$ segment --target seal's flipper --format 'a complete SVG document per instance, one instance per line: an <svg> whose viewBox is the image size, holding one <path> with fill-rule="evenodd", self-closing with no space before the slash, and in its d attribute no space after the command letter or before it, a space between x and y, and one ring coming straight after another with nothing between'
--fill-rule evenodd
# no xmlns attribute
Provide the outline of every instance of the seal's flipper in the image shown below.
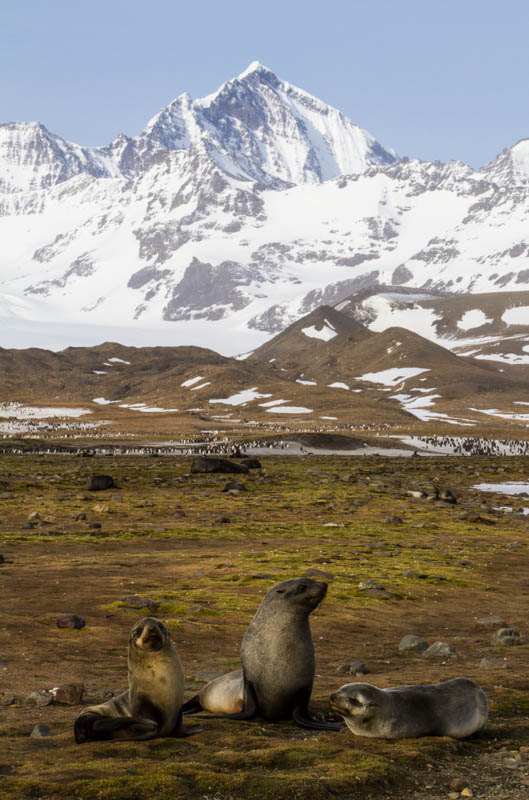
<svg viewBox="0 0 529 800"><path fill-rule="evenodd" d="M182 712L184 716L195 713L199 713L204 710L200 703L199 696L195 694L195 696L183 704L182 708Z"/></svg>
<svg viewBox="0 0 529 800"><path fill-rule="evenodd" d="M342 723L335 723L316 720L311 716L308 707L311 694L311 688L305 688L298 692L294 700L292 715L294 721L302 727L320 730L326 730L341 731L346 726Z"/></svg>
<svg viewBox="0 0 529 800"><path fill-rule="evenodd" d="M171 737L180 738L188 737L196 734L204 732L204 728L185 728L183 724L183 714L181 709L178 720L173 730L170 735Z"/></svg>
<svg viewBox="0 0 529 800"><path fill-rule="evenodd" d="M139 717L110 717L92 712L87 712L79 716L74 722L74 734L77 744L93 741L130 740L140 741L155 738L159 727L155 721Z"/></svg>
<svg viewBox="0 0 529 800"><path fill-rule="evenodd" d="M302 727L320 730L326 730L339 731L343 730L346 726L342 724L315 720L310 716L306 710L296 707L293 712L293 720Z"/></svg>

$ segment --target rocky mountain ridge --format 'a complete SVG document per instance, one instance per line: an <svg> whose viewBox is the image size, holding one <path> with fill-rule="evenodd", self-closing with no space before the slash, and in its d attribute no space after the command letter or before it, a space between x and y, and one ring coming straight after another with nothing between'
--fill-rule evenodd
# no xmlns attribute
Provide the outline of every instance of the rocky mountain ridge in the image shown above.
<svg viewBox="0 0 529 800"><path fill-rule="evenodd" d="M521 290L529 288L529 146L526 139L504 152L493 162L477 172L459 162L444 164L401 159L336 110L278 78L258 62L201 101L182 94L151 120L142 133L132 138L121 134L106 148L88 148L66 142L38 123L8 123L0 126L0 318L5 346L52 342L50 332L58 319L63 322L63 345L84 341L79 332L92 329L95 342L104 340L111 326L121 327L120 341L137 340L137 330L145 330L149 343L196 344L235 354L256 346L318 306L340 304L354 292L389 285L458 294Z"/></svg>

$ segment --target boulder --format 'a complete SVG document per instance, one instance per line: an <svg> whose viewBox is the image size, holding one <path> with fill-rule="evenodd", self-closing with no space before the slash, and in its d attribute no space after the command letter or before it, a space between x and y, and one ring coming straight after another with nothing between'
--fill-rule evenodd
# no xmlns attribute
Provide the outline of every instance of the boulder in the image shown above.
<svg viewBox="0 0 529 800"><path fill-rule="evenodd" d="M247 474L249 470L245 463L238 463L237 461L226 458L222 458L207 456L198 456L193 459L190 468L191 474L212 473L228 473Z"/></svg>
<svg viewBox="0 0 529 800"><path fill-rule="evenodd" d="M115 487L114 481L112 477L108 475L92 475L89 481L88 488L89 491L100 491Z"/></svg>
<svg viewBox="0 0 529 800"><path fill-rule="evenodd" d="M58 628L64 628L79 629L83 628L86 624L84 618L75 614L68 613L60 615L57 619L56 622Z"/></svg>

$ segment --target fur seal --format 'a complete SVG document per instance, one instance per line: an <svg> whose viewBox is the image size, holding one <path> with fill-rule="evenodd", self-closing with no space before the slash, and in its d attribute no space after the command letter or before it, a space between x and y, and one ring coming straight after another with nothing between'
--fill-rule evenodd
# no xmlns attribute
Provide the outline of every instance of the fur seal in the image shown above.
<svg viewBox="0 0 529 800"><path fill-rule="evenodd" d="M309 615L325 597L328 584L305 578L284 581L271 589L261 603L244 636L241 648L242 669L221 676L206 685L199 694L184 705L184 714L205 710L215 715L233 719L248 719L258 715L269 721L291 719L305 727L335 730L342 730L342 724L322 722L310 718L308 708L315 672L314 650L309 621Z"/></svg>
<svg viewBox="0 0 529 800"><path fill-rule="evenodd" d="M166 628L161 621L147 616L135 624L131 630L128 649L128 673L129 689L116 697L102 704L85 708L74 722L74 737L78 744L90 741L113 740L146 740L162 736L184 736L198 731L185 731L182 724L182 708L184 689L184 676L179 656Z"/></svg>
<svg viewBox="0 0 529 800"><path fill-rule="evenodd" d="M449 736L455 738L466 738L485 727L488 716L488 701L485 693L473 680L458 678L435 684L381 689L366 683L353 683L345 685L330 696L331 707L344 717L347 726L355 735L392 739L431 736Z"/></svg>

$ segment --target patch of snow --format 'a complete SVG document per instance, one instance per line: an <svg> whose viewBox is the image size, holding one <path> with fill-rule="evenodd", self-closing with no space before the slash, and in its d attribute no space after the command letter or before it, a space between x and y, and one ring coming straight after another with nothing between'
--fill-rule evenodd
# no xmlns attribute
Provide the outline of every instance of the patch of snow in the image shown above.
<svg viewBox="0 0 529 800"><path fill-rule="evenodd" d="M469 408L470 411L475 411L475 412L499 418L515 420L522 421L529 421L529 414L519 414L511 412L502 412L498 409L485 409Z"/></svg>
<svg viewBox="0 0 529 800"><path fill-rule="evenodd" d="M509 495L525 494L529 494L529 482L516 482L495 483L483 483L474 485L473 488L486 492L492 492L501 493Z"/></svg>
<svg viewBox="0 0 529 800"><path fill-rule="evenodd" d="M131 364L131 362L121 359L117 357L113 357L108 359L109 362L121 363L129 365Z"/></svg>
<svg viewBox="0 0 529 800"><path fill-rule="evenodd" d="M275 400L269 401L265 403L260 403L259 406L264 407L272 407L286 403L289 400L278 399L280 400Z"/></svg>
<svg viewBox="0 0 529 800"><path fill-rule="evenodd" d="M349 390L350 387L346 384L341 382L335 382L333 383L328 385L330 389L331 388L340 388L344 389Z"/></svg>
<svg viewBox="0 0 529 800"><path fill-rule="evenodd" d="M478 309L473 309L465 312L461 318L457 323L457 327L465 331L493 322L492 318L488 318L482 310Z"/></svg>
<svg viewBox="0 0 529 800"><path fill-rule="evenodd" d="M320 416L320 419L332 420L336 420L338 419L337 417L329 416Z"/></svg>
<svg viewBox="0 0 529 800"><path fill-rule="evenodd" d="M54 417L78 417L87 414L94 413L90 410L81 408L76 409L64 407L42 407L26 406L16 403L5 403L0 405L0 417L8 418L27 419L44 419Z"/></svg>
<svg viewBox="0 0 529 800"><path fill-rule="evenodd" d="M313 381L306 380L296 379L296 382L303 385L317 385L317 382Z"/></svg>
<svg viewBox="0 0 529 800"><path fill-rule="evenodd" d="M252 355L254 351L250 351L236 356L235 357L236 360L245 360Z"/></svg>
<svg viewBox="0 0 529 800"><path fill-rule="evenodd" d="M187 380L182 383L181 386L186 387L192 386L194 384L204 379L204 376L197 376L195 377Z"/></svg>
<svg viewBox="0 0 529 800"><path fill-rule="evenodd" d="M326 320L324 320L324 324L321 330L317 330L315 326L311 326L300 330L306 336L311 338L315 338L327 341L333 338L337 335L337 332L331 324Z"/></svg>
<svg viewBox="0 0 529 800"><path fill-rule="evenodd" d="M191 391L196 391L201 389L211 384L210 380L196 386L191 387Z"/></svg>
<svg viewBox="0 0 529 800"><path fill-rule="evenodd" d="M298 407L282 406L280 407L267 409L267 413L284 413L291 414L312 413L312 410L304 407Z"/></svg>
<svg viewBox="0 0 529 800"><path fill-rule="evenodd" d="M107 372L106 371L102 371L93 370L91 371L95 374L101 375L102 374L107 374Z"/></svg>
<svg viewBox="0 0 529 800"><path fill-rule="evenodd" d="M143 413L163 413L176 412L180 409L174 408L167 409L158 407L144 407L135 409Z"/></svg>
<svg viewBox="0 0 529 800"><path fill-rule="evenodd" d="M119 403L119 399L114 401L107 400L103 397L93 398L92 402L102 405L112 404Z"/></svg>
<svg viewBox="0 0 529 800"><path fill-rule="evenodd" d="M358 380L362 380L370 382L383 384L386 386L395 386L412 377L416 376L430 369L426 368L413 368L392 368L372 373L367 373L357 378Z"/></svg>
<svg viewBox="0 0 529 800"><path fill-rule="evenodd" d="M505 354L485 354L474 356L478 360L487 360L510 364L529 364L529 354L526 355L511 353Z"/></svg>
<svg viewBox="0 0 529 800"><path fill-rule="evenodd" d="M238 406L256 399L269 397L273 396L270 393L264 394L257 392L257 387L253 387L242 391L223 399L210 399L208 403L212 404L219 403Z"/></svg>
<svg viewBox="0 0 529 800"><path fill-rule="evenodd" d="M529 325L529 306L517 306L505 310L501 318L507 325Z"/></svg>

